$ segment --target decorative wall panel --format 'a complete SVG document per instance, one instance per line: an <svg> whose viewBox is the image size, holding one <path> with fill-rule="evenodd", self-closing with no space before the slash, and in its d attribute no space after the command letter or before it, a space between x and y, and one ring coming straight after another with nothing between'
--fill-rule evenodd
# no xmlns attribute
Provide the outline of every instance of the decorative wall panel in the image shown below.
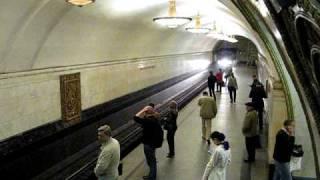
<svg viewBox="0 0 320 180"><path fill-rule="evenodd" d="M62 120L66 121L67 122L77 122L80 120L81 114L81 99L80 78L80 73L73 73L75 74L62 75L60 76L60 80L61 100L61 104Z"/></svg>

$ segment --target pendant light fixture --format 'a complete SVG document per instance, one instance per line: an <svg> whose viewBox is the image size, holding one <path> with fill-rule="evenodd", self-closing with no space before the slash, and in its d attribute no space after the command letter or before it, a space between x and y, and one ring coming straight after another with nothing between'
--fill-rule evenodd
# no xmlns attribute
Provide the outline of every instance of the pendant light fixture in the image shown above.
<svg viewBox="0 0 320 180"><path fill-rule="evenodd" d="M186 28L186 30L192 33L207 33L212 29L208 28L201 27L200 16L199 14L198 14L195 19L195 25L194 27L190 27Z"/></svg>
<svg viewBox="0 0 320 180"><path fill-rule="evenodd" d="M95 2L95 0L66 0L66 2L71 3L69 4L75 5L81 7Z"/></svg>
<svg viewBox="0 0 320 180"><path fill-rule="evenodd" d="M218 29L215 22L213 22L213 26L212 31L207 34L207 36L220 40L224 40L225 36L221 30L218 30Z"/></svg>
<svg viewBox="0 0 320 180"><path fill-rule="evenodd" d="M193 19L189 17L184 17L176 16L176 1L174 0L169 0L169 13L168 11L169 16L159 17L157 17L153 18L153 21L161 25L166 26L169 28L177 28L177 27L185 24L191 21Z"/></svg>
<svg viewBox="0 0 320 180"><path fill-rule="evenodd" d="M219 40L227 41L233 43L239 42L238 41L235 37L234 35L228 35L224 33L222 29L218 29L215 22L213 22L213 27L212 31L207 34L207 36L212 37Z"/></svg>

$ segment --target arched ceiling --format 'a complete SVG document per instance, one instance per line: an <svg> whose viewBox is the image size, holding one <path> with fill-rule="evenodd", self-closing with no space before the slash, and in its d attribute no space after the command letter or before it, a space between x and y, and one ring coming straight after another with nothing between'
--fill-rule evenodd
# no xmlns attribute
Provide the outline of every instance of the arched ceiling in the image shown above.
<svg viewBox="0 0 320 180"><path fill-rule="evenodd" d="M42 68L57 67L122 59L198 52L211 51L217 41L204 35L193 34L186 32L183 28L193 25L194 21L178 29L167 29L152 22L152 17L167 15L168 0L98 0L93 4L80 8L69 4L62 0L10 0L1 2L0 11L0 73L23 71ZM267 54L263 44L256 33L252 29L239 10L228 0L177 0L177 15L194 17L199 11L203 25L211 27L214 19L218 25L222 25L226 32L247 37L255 43L261 54Z"/></svg>

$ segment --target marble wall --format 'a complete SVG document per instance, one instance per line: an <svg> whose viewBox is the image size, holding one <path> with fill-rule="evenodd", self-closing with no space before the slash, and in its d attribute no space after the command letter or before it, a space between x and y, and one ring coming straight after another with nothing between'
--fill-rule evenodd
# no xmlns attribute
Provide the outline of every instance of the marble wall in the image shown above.
<svg viewBox="0 0 320 180"><path fill-rule="evenodd" d="M260 58L258 65L258 73L261 81L265 84L266 80L269 80L270 90L266 104L269 128L268 137L268 160L270 164L273 164L273 154L276 135L279 130L283 127L284 120L288 119L288 115L287 110L289 104L286 103L285 90L281 81L271 76L271 72L268 72L268 64L264 63L263 59ZM315 166L314 159L314 155L311 151L311 139L308 127L305 113L302 107L302 104L295 87L290 76L287 71L284 71L284 77L285 77L289 92L289 95L292 102L293 117L295 121L296 125L295 134L296 139L295 144L302 144L306 153L304 155L302 163L302 169L293 173L295 177L296 176L303 177L308 177L312 178L316 177L315 168L310 168Z"/></svg>
<svg viewBox="0 0 320 180"><path fill-rule="evenodd" d="M59 76L63 74L68 74L77 72L81 72L81 84L82 110L86 109L124 95L138 90L185 73L206 68L212 59L212 52L206 53L195 53L180 55L173 55L149 58L124 60L122 61L108 62L75 66L70 66L62 68L47 69L25 72L2 74L0 76L0 114L3 116L0 120L0 140L7 138L33 128L61 119L60 100L60 87Z"/></svg>

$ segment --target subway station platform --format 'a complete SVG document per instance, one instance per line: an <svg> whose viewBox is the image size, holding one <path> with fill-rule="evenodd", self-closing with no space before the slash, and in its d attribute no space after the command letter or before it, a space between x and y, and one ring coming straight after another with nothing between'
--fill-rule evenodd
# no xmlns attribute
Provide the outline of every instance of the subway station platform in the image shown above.
<svg viewBox="0 0 320 180"><path fill-rule="evenodd" d="M255 73L255 69L251 69L247 67L237 67L234 72L237 79L239 88L237 92L237 96L236 103L232 104L230 102L229 95L226 87L222 88L222 93L216 93L218 112L216 117L212 122L212 131L216 130L225 133L226 139L231 144L232 161L227 171L227 180L266 180L268 172L267 152L265 146L257 151L256 158L256 162L250 165L243 162L246 157L244 138L241 132L242 123L246 112L245 103L250 100L248 96L250 88L249 85L252 81L251 76ZM208 152L209 147L201 137L201 119L199 116L199 108L197 104L198 99L200 95L193 100L179 112L178 121L178 129L175 138L176 156L171 159L167 158L168 148L167 142L164 141L163 146L157 150L156 154L157 158L157 163L158 172L157 179L162 180L200 180L210 156ZM122 160L123 166L123 173L120 180L138 180L148 173L148 168L146 164L143 152L143 146L139 145L138 147Z"/></svg>

